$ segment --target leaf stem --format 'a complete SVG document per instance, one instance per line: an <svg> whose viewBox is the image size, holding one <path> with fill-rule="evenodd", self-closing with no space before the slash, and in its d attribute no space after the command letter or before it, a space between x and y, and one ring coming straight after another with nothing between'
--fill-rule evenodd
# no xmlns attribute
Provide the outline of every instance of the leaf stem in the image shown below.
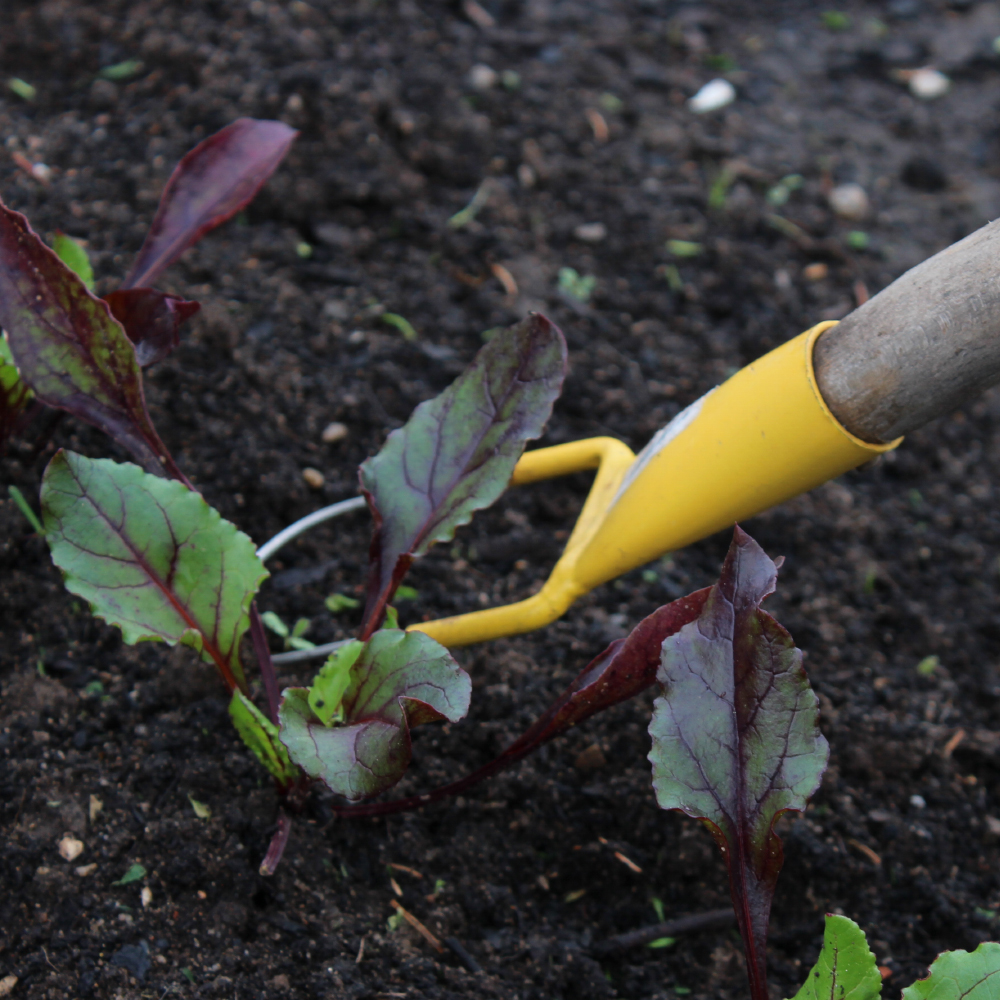
<svg viewBox="0 0 1000 1000"><path fill-rule="evenodd" d="M41 522L20 490L15 485L9 485L8 490L10 496L37 534L44 537L46 533Z"/></svg>
<svg viewBox="0 0 1000 1000"><path fill-rule="evenodd" d="M263 876L273 875L283 855L289 836L292 822L291 817L279 806L277 821L277 829L271 840L267 853L259 868L259 874Z"/></svg>
<svg viewBox="0 0 1000 1000"><path fill-rule="evenodd" d="M250 629L251 637L258 664L268 701L269 717L272 723L278 726L278 710L279 700L276 676L261 617L255 601L250 606Z"/></svg>

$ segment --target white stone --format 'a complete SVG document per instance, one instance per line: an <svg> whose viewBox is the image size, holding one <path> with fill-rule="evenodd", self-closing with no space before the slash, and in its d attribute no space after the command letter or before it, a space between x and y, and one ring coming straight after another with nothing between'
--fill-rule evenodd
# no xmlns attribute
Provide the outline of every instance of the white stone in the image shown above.
<svg viewBox="0 0 1000 1000"><path fill-rule="evenodd" d="M490 90L495 86L499 80L499 74L489 66L485 64L476 64L471 69L469 73L469 82L474 89L482 91Z"/></svg>
<svg viewBox="0 0 1000 1000"><path fill-rule="evenodd" d="M704 85L688 102L689 109L695 113L700 114L716 110L726 106L734 101L736 97L736 90L730 82L721 78L717 78Z"/></svg>
<svg viewBox="0 0 1000 1000"><path fill-rule="evenodd" d="M951 89L951 79L944 74L932 68L926 67L913 72L909 79L909 89L913 95L923 100L933 100L946 94Z"/></svg>
<svg viewBox="0 0 1000 1000"><path fill-rule="evenodd" d="M330 422L324 429L321 436L323 442L329 444L339 442L348 436L348 429L345 424L338 422Z"/></svg>
<svg viewBox="0 0 1000 1000"><path fill-rule="evenodd" d="M62 838L58 844L58 850L61 857L65 860L70 862L76 859L83 852L84 848L83 842L71 836L67 835Z"/></svg>
<svg viewBox="0 0 1000 1000"><path fill-rule="evenodd" d="M577 226L574 230L574 236L581 241L594 244L602 242L607 237L607 231L606 227L602 222L584 224Z"/></svg>
<svg viewBox="0 0 1000 1000"><path fill-rule="evenodd" d="M855 183L848 183L837 186L830 192L828 199L830 206L836 214L846 219L857 221L864 219L869 213L869 200L864 188Z"/></svg>

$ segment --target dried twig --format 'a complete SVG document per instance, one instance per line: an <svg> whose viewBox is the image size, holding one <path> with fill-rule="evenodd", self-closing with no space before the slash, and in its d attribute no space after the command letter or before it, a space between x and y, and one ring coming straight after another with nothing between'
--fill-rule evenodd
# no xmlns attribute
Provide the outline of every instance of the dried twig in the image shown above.
<svg viewBox="0 0 1000 1000"><path fill-rule="evenodd" d="M439 939L417 918L403 907L395 900L390 900L391 904L402 916L434 949L440 953L444 952L444 947Z"/></svg>
<svg viewBox="0 0 1000 1000"><path fill-rule="evenodd" d="M598 955L609 955L647 944L662 937L669 937L728 926L735 923L735 914L731 908L724 908L674 919L616 936L595 944L591 950Z"/></svg>

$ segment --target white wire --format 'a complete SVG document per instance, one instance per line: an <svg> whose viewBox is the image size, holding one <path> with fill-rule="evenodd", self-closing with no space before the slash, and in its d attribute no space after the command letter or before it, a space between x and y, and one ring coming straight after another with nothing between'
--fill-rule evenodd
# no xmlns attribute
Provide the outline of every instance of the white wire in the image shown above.
<svg viewBox="0 0 1000 1000"><path fill-rule="evenodd" d="M307 661L313 659L324 658L352 640L346 639L317 646L313 648L282 653L272 655L272 662L278 664L286 664Z"/></svg>
<svg viewBox="0 0 1000 1000"><path fill-rule="evenodd" d="M364 507L366 503L364 497L358 496L318 510L288 526L259 548L257 554L262 561L266 561L286 544L315 526L336 517Z"/></svg>

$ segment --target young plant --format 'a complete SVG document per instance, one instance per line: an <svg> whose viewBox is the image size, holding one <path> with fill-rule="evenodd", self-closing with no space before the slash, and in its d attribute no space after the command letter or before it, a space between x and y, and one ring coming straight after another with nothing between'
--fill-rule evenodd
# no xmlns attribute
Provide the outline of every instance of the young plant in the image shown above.
<svg viewBox="0 0 1000 1000"><path fill-rule="evenodd" d="M703 822L715 838L727 862L733 904L744 945L752 1000L767 1000L766 939L772 898L783 861L782 845L773 825L784 811L801 810L818 787L830 752L818 726L818 704L789 633L759 607L764 598L774 592L778 567L750 537L737 526L722 572L697 619L664 641L657 679L663 693L656 701L650 729L654 788L660 808L680 811Z"/></svg>
<svg viewBox="0 0 1000 1000"><path fill-rule="evenodd" d="M827 914L825 921L824 943L820 956L793 1000L828 1000L833 997L848 1000L876 1000L881 996L882 978L863 931L855 922L844 916ZM973 953L962 950L941 953L931 965L927 976L902 990L902 1000L994 1000L1000 987L1000 943L982 942Z"/></svg>
<svg viewBox="0 0 1000 1000"><path fill-rule="evenodd" d="M62 245L68 263L43 244L22 216L0 205L0 324L8 331L0 369L13 408L17 381L38 398L93 422L133 453L144 468L59 451L44 474L41 492L43 530L69 590L87 599L96 614L120 628L126 643L153 640L189 645L216 668L231 694L230 712L238 732L275 779L284 803L297 809L315 778L351 799L377 793L399 780L410 760L410 727L438 719L459 720L467 712L471 682L446 650L423 633L403 633L389 604L411 562L495 500L506 486L527 440L540 434L565 376L566 345L560 331L539 315L491 340L452 387L419 407L411 419L361 471L375 523L368 607L360 640L330 659L310 689L289 689L281 706L262 621L252 600L267 574L251 540L219 516L191 486L162 443L145 409L139 356L147 345L157 357L170 339L155 323L130 336L111 305L89 290L86 259ZM226 186L225 165L262 123L235 123L184 158L169 184L149 237L126 284L153 279L203 232L245 204L279 160L283 150L258 145ZM240 642L250 631L270 709L267 716L252 702L240 655ZM284 810L262 870L273 871L288 837L289 822ZM170 298L145 289L125 289L128 303L173 309ZM302 623L290 630L273 615L269 623L302 647Z"/></svg>
<svg viewBox="0 0 1000 1000"><path fill-rule="evenodd" d="M39 403L59 408L101 428L125 447L147 469L183 478L166 454L145 410L138 370L165 357L178 345L180 325L200 309L199 304L149 287L190 245L248 205L284 157L298 132L277 121L238 119L191 150L178 164L165 187L152 226L122 287L100 299L93 295L93 275L84 248L70 238L58 233L51 251L32 232L25 217L0 205L0 319L7 338L0 357L0 448L26 421L19 420L32 390ZM65 267L80 278L78 286L65 281Z"/></svg>

